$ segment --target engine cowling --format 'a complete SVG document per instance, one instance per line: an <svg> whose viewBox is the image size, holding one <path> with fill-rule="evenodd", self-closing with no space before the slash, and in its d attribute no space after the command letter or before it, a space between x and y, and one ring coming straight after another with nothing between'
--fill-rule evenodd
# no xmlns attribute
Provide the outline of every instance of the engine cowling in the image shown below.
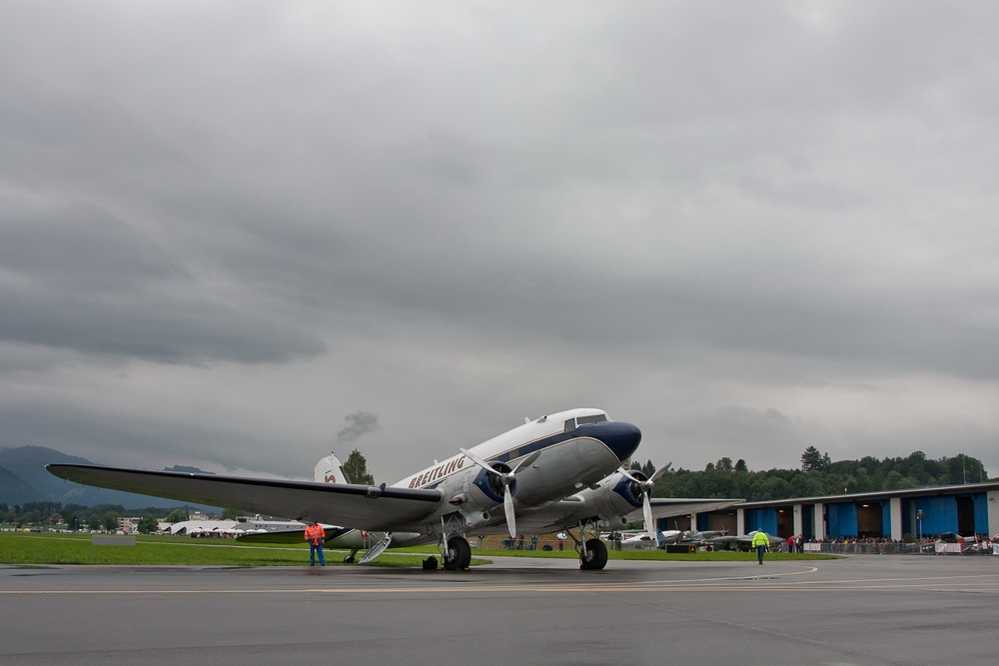
<svg viewBox="0 0 999 666"><path fill-rule="evenodd" d="M504 489L502 481L498 476L478 467L473 467L445 479L438 487L448 498L448 502L457 508L464 518L469 527L482 525L503 517L502 505ZM506 474L511 472L511 467L504 462L494 461L489 465L497 471ZM516 480L512 480L508 487L511 494L516 496Z"/></svg>
<svg viewBox="0 0 999 666"><path fill-rule="evenodd" d="M642 490L639 484L620 473L616 473L601 483L598 488L585 490L580 493L585 508L581 507L582 512L590 514L584 517L595 517L614 529L624 526L629 520L628 516L642 509ZM646 475L636 470L632 470L630 474L641 481L647 480Z"/></svg>

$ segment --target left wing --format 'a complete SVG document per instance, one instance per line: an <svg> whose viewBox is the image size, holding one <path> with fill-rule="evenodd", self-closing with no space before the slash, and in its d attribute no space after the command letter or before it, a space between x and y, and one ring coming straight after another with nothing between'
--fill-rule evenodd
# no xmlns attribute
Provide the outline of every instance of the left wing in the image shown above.
<svg viewBox="0 0 999 666"><path fill-rule="evenodd" d="M214 506L218 506L297 519L312 519L325 523L354 527L371 531L383 530L392 531L433 513L443 501L444 495L437 490L315 482L120 468L94 465L53 464L45 466L49 472L64 479L88 485Z"/></svg>

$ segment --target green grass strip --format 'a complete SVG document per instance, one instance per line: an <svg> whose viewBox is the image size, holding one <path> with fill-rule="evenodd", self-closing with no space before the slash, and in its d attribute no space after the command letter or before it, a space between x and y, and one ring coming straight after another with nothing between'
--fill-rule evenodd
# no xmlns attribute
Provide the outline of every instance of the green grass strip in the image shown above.
<svg viewBox="0 0 999 666"><path fill-rule="evenodd" d="M308 545L242 545L230 539L194 539L187 537L138 535L134 546L113 545L99 546L91 544L91 535L86 533L44 533L0 532L0 565L112 565L284 566L300 566L308 563ZM611 560L702 561L755 561L756 553L712 552L701 551L690 554L666 553L660 550L626 550L608 552ZM412 548L394 549L381 555L371 564L379 566L419 566L422 559L438 553L434 545ZM473 550L473 565L489 563L491 557L517 557L578 559L574 549L558 551ZM794 554L774 553L767 555L767 559L775 561L833 559L841 556L826 554ZM326 558L329 565L341 564L347 552L327 549Z"/></svg>
<svg viewBox="0 0 999 666"><path fill-rule="evenodd" d="M225 566L299 566L308 564L308 546L293 546L241 545L229 539L193 539L189 537L139 536L134 546L116 545L92 545L90 534L28 533L0 533L0 565L166 565ZM371 565L383 566L419 566L426 553L383 553ZM325 553L327 565L340 565L347 552L327 549ZM488 560L477 558L472 561L473 565L488 563Z"/></svg>

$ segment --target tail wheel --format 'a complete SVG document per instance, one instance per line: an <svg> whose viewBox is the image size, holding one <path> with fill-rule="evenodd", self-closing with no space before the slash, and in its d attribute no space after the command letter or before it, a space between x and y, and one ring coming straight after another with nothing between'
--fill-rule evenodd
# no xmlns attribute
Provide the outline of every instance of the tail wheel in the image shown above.
<svg viewBox="0 0 999 666"><path fill-rule="evenodd" d="M580 559L580 568L584 570L601 570L605 567L608 557L607 549L604 543L598 538L592 538L586 541L584 550L582 551Z"/></svg>
<svg viewBox="0 0 999 666"><path fill-rule="evenodd" d="M444 558L444 568L448 570L463 570L469 567L471 559L471 550L467 540L463 537L459 536L454 536L449 539L447 543L447 549Z"/></svg>

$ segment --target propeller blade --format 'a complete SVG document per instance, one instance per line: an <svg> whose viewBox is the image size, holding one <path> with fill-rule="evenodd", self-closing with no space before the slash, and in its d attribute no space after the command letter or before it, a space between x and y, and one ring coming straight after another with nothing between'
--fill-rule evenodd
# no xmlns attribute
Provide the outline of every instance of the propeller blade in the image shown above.
<svg viewBox="0 0 999 666"><path fill-rule="evenodd" d="M504 510L508 528L511 538L516 538L516 519L513 502L513 497L508 488L505 489L504 496Z"/></svg>
<svg viewBox="0 0 999 666"><path fill-rule="evenodd" d="M540 455L540 450L528 456L522 461L508 474L495 469L487 462L464 448L459 448L460 452L481 468L500 477L503 483L503 500L505 517L510 535L513 539L517 536L516 527L516 519L511 486L517 471L532 464Z"/></svg>
<svg viewBox="0 0 999 666"><path fill-rule="evenodd" d="M650 477L649 482L652 483L668 471L671 467L672 463L670 462L656 470Z"/></svg>
<svg viewBox="0 0 999 666"><path fill-rule="evenodd" d="M505 477L505 474L495 469L486 461L478 456L463 448L458 450L474 463L488 472L497 475L501 477Z"/></svg>
<svg viewBox="0 0 999 666"><path fill-rule="evenodd" d="M644 485L645 481L638 478L631 474L631 472L623 467L620 467L618 471L624 476L630 480L636 483Z"/></svg>
<svg viewBox="0 0 999 666"><path fill-rule="evenodd" d="M655 529L652 512L650 497L650 492L645 492L643 496L643 511L645 523L645 529L646 533L649 533Z"/></svg>

